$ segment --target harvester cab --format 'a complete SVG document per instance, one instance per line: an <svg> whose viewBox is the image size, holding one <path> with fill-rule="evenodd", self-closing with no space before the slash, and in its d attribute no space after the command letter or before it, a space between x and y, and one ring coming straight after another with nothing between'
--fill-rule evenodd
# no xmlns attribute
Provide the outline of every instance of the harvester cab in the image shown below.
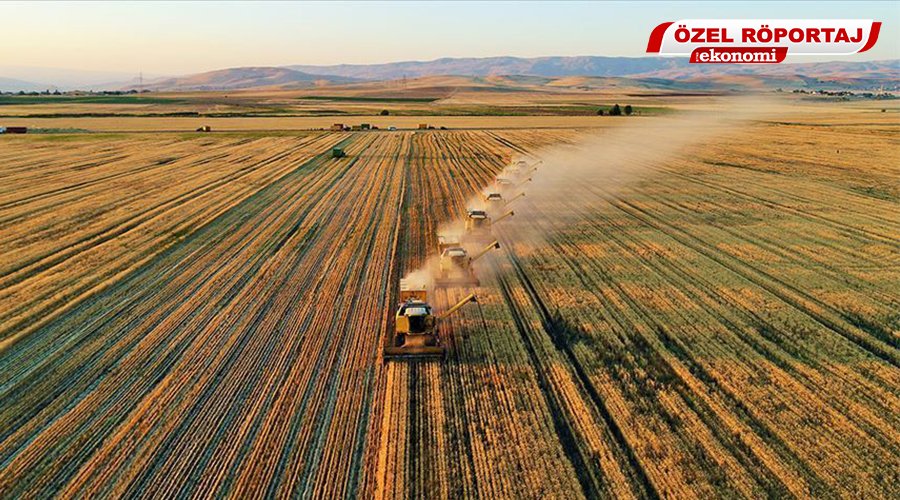
<svg viewBox="0 0 900 500"><path fill-rule="evenodd" d="M425 286L412 286L405 280L401 280L400 287L400 302L395 318L394 333L383 348L383 359L443 359L446 354L446 347L441 341L438 326L439 320L452 314L468 303L477 301L476 296L472 293L440 315L434 315L431 305L427 301L427 292Z"/></svg>
<svg viewBox="0 0 900 500"><path fill-rule="evenodd" d="M480 282L475 274L472 264L491 250L496 248L500 248L500 244L496 240L474 255L470 255L465 248L460 246L447 248L440 254L439 271L439 277L435 279L435 286L439 287L460 286L479 286Z"/></svg>
<svg viewBox="0 0 900 500"><path fill-rule="evenodd" d="M539 165L542 164L542 159L530 165L523 160L519 160L514 164L506 169L507 171L514 180L521 181L530 177L533 173L537 171Z"/></svg>
<svg viewBox="0 0 900 500"><path fill-rule="evenodd" d="M485 201L488 206L493 209L501 208L505 203L502 195L498 192L491 192L485 196Z"/></svg>

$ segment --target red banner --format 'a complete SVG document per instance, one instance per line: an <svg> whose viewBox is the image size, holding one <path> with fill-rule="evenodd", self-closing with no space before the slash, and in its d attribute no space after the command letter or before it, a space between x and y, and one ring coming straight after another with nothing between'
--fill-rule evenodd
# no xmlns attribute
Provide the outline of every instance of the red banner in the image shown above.
<svg viewBox="0 0 900 500"><path fill-rule="evenodd" d="M678 21L661 23L651 31L646 50L652 54L690 56L690 63L713 64L725 63L752 64L772 64L784 61L788 52L793 56L847 55L865 52L876 44L882 23L871 19L684 19Z"/></svg>

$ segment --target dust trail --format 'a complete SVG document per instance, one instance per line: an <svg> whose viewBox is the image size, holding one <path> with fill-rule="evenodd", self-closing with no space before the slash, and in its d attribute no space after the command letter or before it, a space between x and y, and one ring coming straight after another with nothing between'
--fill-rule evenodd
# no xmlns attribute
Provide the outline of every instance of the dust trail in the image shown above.
<svg viewBox="0 0 900 500"><path fill-rule="evenodd" d="M551 147L535 152L532 158L523 158L527 163L541 162L529 176L533 179L521 189L526 195L523 201L513 204L516 215L497 228L509 243L543 244L548 234L575 226L604 205L608 199L626 192L628 187L651 178L657 168L674 159L688 157L705 143L713 143L722 137L746 131L750 122L771 116L781 108L774 100L755 98L735 98L722 100L715 108L720 111L688 112L666 117L611 117L607 119L621 121L616 126L581 137L575 144ZM513 177L506 171L500 175Z"/></svg>
<svg viewBox="0 0 900 500"><path fill-rule="evenodd" d="M424 288L432 291L436 277L436 270L438 263L438 256L432 255L426 259L426 262L419 268L409 272L402 279L412 288Z"/></svg>
<svg viewBox="0 0 900 500"><path fill-rule="evenodd" d="M548 234L575 227L605 205L606 201L637 182L647 180L661 166L674 159L687 157L704 144L713 143L724 136L745 131L751 122L770 116L783 108L775 100L755 97L724 99L712 110L700 112L687 112L667 117L636 117L608 118L620 122L613 127L581 137L575 144L551 147L535 152L532 157L523 159L530 164L541 162L529 176L533 180L522 187L526 197L513 205L516 215L500 223L496 229L503 234L508 243L526 243L530 246L543 244ZM507 170L499 176L515 178Z"/></svg>
<svg viewBox="0 0 900 500"><path fill-rule="evenodd" d="M516 214L496 224L495 233L502 233L507 244L542 245L548 235L576 225L602 206L611 197L624 192L627 187L646 179L668 161L691 154L691 149L744 130L751 121L762 119L773 114L781 107L775 100L754 97L723 99L712 110L680 113L672 116L638 117L610 117L605 120L615 121L613 126L583 135L573 144L545 148L530 155L513 159L513 164L497 176L510 182L504 186L493 182L467 202L467 207L474 209L486 209L493 219L511 210ZM433 255L423 267L410 273L405 279L431 288L439 257ZM464 233L464 213L460 218L442 226L437 234L461 237ZM506 205L489 203L484 199L490 192L502 192ZM492 266L476 266L477 273L483 277ZM517 160L524 160L526 167L515 169ZM467 245L469 252L477 250Z"/></svg>

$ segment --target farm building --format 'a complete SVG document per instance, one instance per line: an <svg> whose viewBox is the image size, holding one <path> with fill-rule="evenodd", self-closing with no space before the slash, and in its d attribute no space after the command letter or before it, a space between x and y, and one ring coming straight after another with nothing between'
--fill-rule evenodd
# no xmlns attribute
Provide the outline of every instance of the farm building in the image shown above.
<svg viewBox="0 0 900 500"><path fill-rule="evenodd" d="M344 125L341 123L335 123L331 126L330 130L333 131L343 131L344 129Z"/></svg>
<svg viewBox="0 0 900 500"><path fill-rule="evenodd" d="M26 134L28 130L28 127L11 126L3 128L2 133L11 134Z"/></svg>

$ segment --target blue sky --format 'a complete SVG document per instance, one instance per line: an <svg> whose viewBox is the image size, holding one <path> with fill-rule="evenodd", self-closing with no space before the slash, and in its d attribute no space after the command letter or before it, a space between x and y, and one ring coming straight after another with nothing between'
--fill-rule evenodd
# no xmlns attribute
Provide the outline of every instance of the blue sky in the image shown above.
<svg viewBox="0 0 900 500"><path fill-rule="evenodd" d="M579 55L643 56L649 32L659 22L683 18L871 18L885 22L878 44L868 53L845 59L857 61L900 58L900 2L537 2L406 2L195 2L3 3L0 18L0 66L64 67L83 70L180 74L237 66L264 65L366 63L432 59L444 57Z"/></svg>

